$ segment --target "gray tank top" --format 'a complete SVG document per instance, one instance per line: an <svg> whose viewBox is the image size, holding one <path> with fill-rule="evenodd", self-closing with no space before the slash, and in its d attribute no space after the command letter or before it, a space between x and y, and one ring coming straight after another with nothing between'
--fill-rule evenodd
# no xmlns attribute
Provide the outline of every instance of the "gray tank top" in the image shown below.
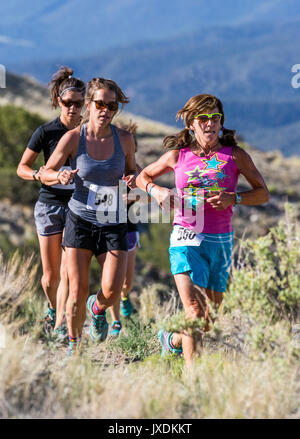
<svg viewBox="0 0 300 439"><path fill-rule="evenodd" d="M98 226L104 226L126 222L119 213L123 213L122 197L119 193L119 183L122 179L125 168L125 157L115 125L111 125L114 141L114 151L112 156L106 160L94 160L88 154L86 148L86 123L81 128L80 137L77 155L71 162L72 169L78 168L79 170L74 179L75 185L75 189L69 203L70 210L83 219L92 223Z"/></svg>

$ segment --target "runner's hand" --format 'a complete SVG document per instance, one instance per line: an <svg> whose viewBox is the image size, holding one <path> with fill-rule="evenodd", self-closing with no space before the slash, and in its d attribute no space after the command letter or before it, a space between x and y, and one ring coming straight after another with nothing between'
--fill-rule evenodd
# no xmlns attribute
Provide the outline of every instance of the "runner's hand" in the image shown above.
<svg viewBox="0 0 300 439"><path fill-rule="evenodd" d="M170 210L175 209L173 208L177 206L178 199L177 201L178 196L171 190L170 189L154 185L151 191L151 197L155 198L161 208L168 210Z"/></svg>
<svg viewBox="0 0 300 439"><path fill-rule="evenodd" d="M39 171L35 174L35 178L40 181L40 179L44 169L45 169L45 165L44 165L40 167Z"/></svg>
<svg viewBox="0 0 300 439"><path fill-rule="evenodd" d="M78 173L79 169L78 168L76 169L71 171L66 169L63 170L58 172L57 180L58 180L60 184L65 185L66 185L73 182L74 178L74 175Z"/></svg>
<svg viewBox="0 0 300 439"><path fill-rule="evenodd" d="M230 206L234 205L235 203L235 193L223 192L217 192L219 193L214 193L214 195L206 199L206 202L210 204L211 206L217 210L224 210Z"/></svg>
<svg viewBox="0 0 300 439"><path fill-rule="evenodd" d="M130 174L122 178L126 183L129 188L132 189L137 187L136 184L136 175L134 174Z"/></svg>

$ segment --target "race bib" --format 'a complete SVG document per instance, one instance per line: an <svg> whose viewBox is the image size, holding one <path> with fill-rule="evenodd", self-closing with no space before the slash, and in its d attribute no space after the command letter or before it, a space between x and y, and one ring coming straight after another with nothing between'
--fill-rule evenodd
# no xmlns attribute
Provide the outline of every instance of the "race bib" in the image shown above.
<svg viewBox="0 0 300 439"><path fill-rule="evenodd" d="M87 209L92 210L106 212L116 212L118 203L118 186L99 186L92 183L89 187L89 192L87 202Z"/></svg>
<svg viewBox="0 0 300 439"><path fill-rule="evenodd" d="M200 233L198 234L182 226L176 225L175 225L171 234L170 241L170 247L185 246L200 246L201 243L204 238L203 237Z"/></svg>

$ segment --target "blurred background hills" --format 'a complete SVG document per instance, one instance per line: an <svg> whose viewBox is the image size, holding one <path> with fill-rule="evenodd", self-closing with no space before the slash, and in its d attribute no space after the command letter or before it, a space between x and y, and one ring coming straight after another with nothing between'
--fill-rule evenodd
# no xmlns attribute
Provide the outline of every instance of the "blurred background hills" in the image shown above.
<svg viewBox="0 0 300 439"><path fill-rule="evenodd" d="M0 111L0 247L5 254L10 254L18 247L21 251L38 250L38 244L34 224L33 207L38 195L40 185L35 182L24 182L16 174L17 165L31 135L40 124L55 117L59 114L50 108L50 103L47 87L30 78L7 74L7 89L1 90ZM300 205L300 157L284 157L279 150L263 151L240 139L239 144L248 151L264 177L271 193L271 199L265 206L236 206L233 222L236 238L250 237L255 238L265 234L278 223L279 219L284 215L284 205L287 200L299 209ZM116 122L125 125L132 121L138 124L137 135L138 146L137 162L143 167L157 159L163 152L162 141L165 136L176 132L178 128L124 111L117 116ZM170 270L167 253L171 224L151 224L143 230L148 232L142 235L142 247L139 251L139 262L144 271L146 265L151 272L150 277L160 279ZM161 183L171 188L174 187L173 173L161 177ZM246 181L241 177L238 190L245 190L249 187Z"/></svg>
<svg viewBox="0 0 300 439"><path fill-rule="evenodd" d="M0 63L6 67L6 88L0 88L0 247L7 255L17 248L38 250L32 211L39 189L38 183L24 182L16 176L16 167L31 135L40 124L57 116L57 112L51 110L47 85L52 75L60 65L69 65L74 69L75 75L86 81L95 76L109 77L117 81L131 99L126 111L119 115L119 121L126 124L131 120L138 124L137 138L139 147L137 157L139 164L144 167L163 153L162 142L164 136L178 131L182 125L175 120L176 113L190 96L200 93L213 93L223 101L226 118L224 126L237 130L240 144L248 150L265 178L271 193L271 200L267 205L254 207L237 206L234 221L235 237L265 235L284 213L284 203L288 201L300 208L300 108L299 89L292 86L292 66L300 63L299 49L300 33L300 3L296 0L212 1L194 0L166 2L155 0L112 0L108 3L92 0L83 3L78 0L49 0L42 2L12 0L1 6L0 29ZM138 254L143 263L150 260L160 269L169 271L167 255L169 224L154 224L144 236L144 244ZM171 175L163 177L163 184L173 188L174 182ZM244 191L248 184L241 178L240 189ZM147 254L147 248L151 248L151 254Z"/></svg>
<svg viewBox="0 0 300 439"><path fill-rule="evenodd" d="M90 0L83 5L81 1L50 1L39 3L31 0L26 3L26 9L20 6L20 1L14 0L2 6L0 45L0 61L9 71L32 76L46 84L59 65L64 64L73 66L76 75L87 81L95 75L113 78L124 88L131 99L128 110L132 113L175 126L175 114L191 95L205 92L216 94L225 103L226 127L235 129L247 141L264 150L281 150L284 156L300 155L300 107L299 90L292 87L292 66L299 63L300 19L300 3L296 0L228 1L212 0L208 3L201 0L176 1L171 2L130 0L113 0L108 3Z"/></svg>

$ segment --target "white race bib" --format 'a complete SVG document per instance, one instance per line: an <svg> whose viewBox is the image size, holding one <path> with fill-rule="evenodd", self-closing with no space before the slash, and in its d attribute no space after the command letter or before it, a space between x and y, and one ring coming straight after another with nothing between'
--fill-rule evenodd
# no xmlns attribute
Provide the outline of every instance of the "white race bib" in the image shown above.
<svg viewBox="0 0 300 439"><path fill-rule="evenodd" d="M170 247L185 246L200 246L201 243L204 238L200 233L197 234L191 230L184 227L183 226L175 225L171 234L170 241Z"/></svg>
<svg viewBox="0 0 300 439"><path fill-rule="evenodd" d="M87 202L87 209L92 210L106 212L116 212L118 203L118 186L99 186L94 184L90 184L89 188L89 192Z"/></svg>

